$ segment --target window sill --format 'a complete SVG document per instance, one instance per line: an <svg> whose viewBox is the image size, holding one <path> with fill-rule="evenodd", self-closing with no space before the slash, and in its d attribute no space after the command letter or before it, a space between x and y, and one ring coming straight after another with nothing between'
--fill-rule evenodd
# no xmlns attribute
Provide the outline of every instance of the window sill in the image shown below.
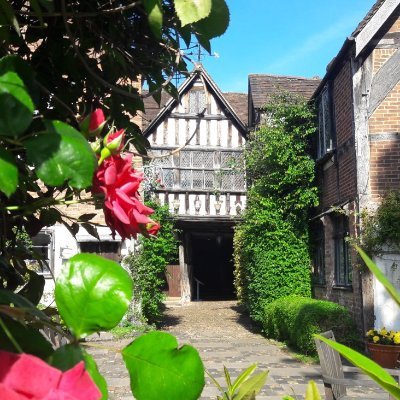
<svg viewBox="0 0 400 400"><path fill-rule="evenodd" d="M336 153L336 149L332 149L332 150L327 151L324 155L316 159L316 165L320 165L323 164L330 159Z"/></svg>
<svg viewBox="0 0 400 400"><path fill-rule="evenodd" d="M317 288L326 288L327 284L326 286L326 283L313 283L313 286Z"/></svg>
<svg viewBox="0 0 400 400"><path fill-rule="evenodd" d="M353 286L351 285L334 285L333 284L332 289L337 290L349 291L353 291Z"/></svg>

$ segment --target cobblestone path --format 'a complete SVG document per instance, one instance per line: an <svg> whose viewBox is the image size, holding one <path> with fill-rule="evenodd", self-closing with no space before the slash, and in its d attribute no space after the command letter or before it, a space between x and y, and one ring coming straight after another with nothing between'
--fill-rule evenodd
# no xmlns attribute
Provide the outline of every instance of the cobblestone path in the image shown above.
<svg viewBox="0 0 400 400"><path fill-rule="evenodd" d="M162 329L175 335L178 339L179 344L191 344L197 348L207 370L223 385L223 365L227 367L234 378L244 369L254 363L258 363L258 370L269 370L268 381L256 400L281 400L284 395L290 395L299 400L304 399L307 382L311 379L316 381L322 394L323 388L318 365L309 365L296 360L287 352L264 338L257 332L249 319L243 315L235 302L194 302L184 307L168 307ZM111 400L123 400L132 399L129 388L129 379L120 355L107 349L89 349L98 363L100 370L106 377L109 387ZM207 382L200 399L215 399L217 391L207 376ZM108 347L123 348L130 340L116 341L106 337L97 344ZM378 391L369 391L368 398L385 399L384 395ZM358 395L361 399L365 398L365 393L361 387L354 389L351 394Z"/></svg>

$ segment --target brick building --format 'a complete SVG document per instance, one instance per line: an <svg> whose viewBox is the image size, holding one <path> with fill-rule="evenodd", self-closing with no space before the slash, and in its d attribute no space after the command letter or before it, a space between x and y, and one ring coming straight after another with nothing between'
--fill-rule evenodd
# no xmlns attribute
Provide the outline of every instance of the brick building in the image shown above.
<svg viewBox="0 0 400 400"><path fill-rule="evenodd" d="M320 190L320 204L312 219L312 226L314 249L314 260L315 296L337 302L349 308L354 316L360 331L385 325L389 328L400 328L396 321L400 314L371 275L356 266L357 257L351 250L346 237L359 238L362 224L361 212L365 210L374 211L379 204L382 196L390 189L400 189L400 17L400 0L378 0L353 33L347 38L338 54L328 66L326 74L313 96L318 105L319 132L315 148L317 164L317 179ZM376 260L385 273L393 279L388 262L385 257ZM396 259L397 255L392 254L391 259Z"/></svg>

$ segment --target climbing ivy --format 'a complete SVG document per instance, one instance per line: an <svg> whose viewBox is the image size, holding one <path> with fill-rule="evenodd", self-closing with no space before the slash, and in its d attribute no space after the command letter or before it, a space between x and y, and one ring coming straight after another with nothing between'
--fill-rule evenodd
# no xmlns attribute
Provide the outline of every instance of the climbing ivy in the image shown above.
<svg viewBox="0 0 400 400"><path fill-rule="evenodd" d="M314 184L314 162L308 153L310 140L316 129L314 109L304 99L287 94L281 94L272 100L264 111L268 122L251 133L245 150L246 168L249 184L247 208L243 216L243 222L236 228L234 242L235 284L239 298L247 307L254 319L260 321L264 305L278 298L292 294L311 296L310 281L310 260L308 248L308 209L318 202L317 189Z"/></svg>
<svg viewBox="0 0 400 400"><path fill-rule="evenodd" d="M396 248L400 248L400 190L389 191L382 200L382 202L374 214L369 214L364 211L363 216L363 245L368 254L376 254L381 253L385 246Z"/></svg>
<svg viewBox="0 0 400 400"><path fill-rule="evenodd" d="M165 277L166 267L169 264L176 264L178 259L178 251L177 232L167 206L161 206L153 202L147 204L156 211L153 215L156 220L160 222L161 227L156 238L141 236L138 242L138 250L125 258L124 262L131 272L134 284L134 293L135 301L141 303L141 313L146 323L155 323L160 319L162 312L162 303L165 297L163 291L166 281Z"/></svg>

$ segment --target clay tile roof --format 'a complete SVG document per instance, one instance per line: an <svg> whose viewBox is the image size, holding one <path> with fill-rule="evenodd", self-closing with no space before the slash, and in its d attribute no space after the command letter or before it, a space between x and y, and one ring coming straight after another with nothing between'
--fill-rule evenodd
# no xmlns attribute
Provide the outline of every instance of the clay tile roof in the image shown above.
<svg viewBox="0 0 400 400"><path fill-rule="evenodd" d="M147 97L143 99L145 109L145 113L141 113L142 115L142 132L146 129L150 123L159 113L170 98L169 94L165 92L162 92L161 105L160 103L160 107L152 97ZM247 93L223 93L223 95L226 100L230 105L242 122L243 124L247 126L248 114ZM143 94L147 92L144 90Z"/></svg>
<svg viewBox="0 0 400 400"><path fill-rule="evenodd" d="M360 22L356 28L351 35L351 37L356 37L361 31L368 23L375 14L386 0L377 0L376 2L369 11L364 18Z"/></svg>
<svg viewBox="0 0 400 400"><path fill-rule="evenodd" d="M249 77L249 86L254 108L262 108L269 100L273 95L285 92L296 94L303 96L307 99L310 99L315 90L318 86L320 82L320 78L307 78L288 76L284 76L261 74L251 74Z"/></svg>
<svg viewBox="0 0 400 400"><path fill-rule="evenodd" d="M246 93L242 93L226 92L228 93L223 93L223 95L226 100L230 105L244 125L247 126L248 118L248 96Z"/></svg>

